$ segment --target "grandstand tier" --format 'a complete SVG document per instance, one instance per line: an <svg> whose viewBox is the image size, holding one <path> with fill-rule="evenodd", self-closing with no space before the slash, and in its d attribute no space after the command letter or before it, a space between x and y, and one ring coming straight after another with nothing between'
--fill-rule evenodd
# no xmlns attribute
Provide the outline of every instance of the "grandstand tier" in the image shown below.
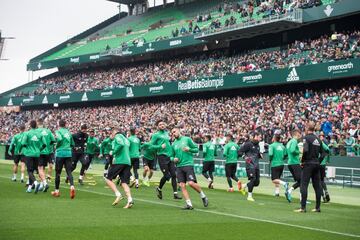
<svg viewBox="0 0 360 240"><path fill-rule="evenodd" d="M265 1L256 1L252 4L242 1L231 1L225 5L222 1L215 1L197 1L187 4L179 5L169 4L165 7L155 7L140 15L122 16L116 20L116 16L58 46L53 49L30 60L27 68L34 71L43 69L83 64L108 60L115 57L125 57L151 53L170 49L186 47L190 45L205 44L217 39L234 39L247 37L265 33L264 30L274 32L297 27L301 24L308 24L313 22L322 21L341 16L359 13L360 7L356 0L343 0L337 3L333 0L314 1L316 5L310 5L300 4L295 1L281 1L282 5L276 4L272 5ZM297 18L293 18L295 11Z"/></svg>
<svg viewBox="0 0 360 240"><path fill-rule="evenodd" d="M218 91L223 90L265 86L287 84L291 84L303 82L311 82L327 80L336 80L340 78L347 78L360 75L360 59L356 58L355 59L341 60L323 63L273 70L260 71L237 74L232 74L223 76L207 77L185 81L176 81L153 84L142 86L130 86L119 88L97 90L93 90L85 92L56 94L47 94L31 96L0 98L0 106L35 106L53 104L63 104L81 102L96 102L100 101L150 97L169 95L187 94L197 92ZM28 86L25 90L31 90L37 86Z"/></svg>

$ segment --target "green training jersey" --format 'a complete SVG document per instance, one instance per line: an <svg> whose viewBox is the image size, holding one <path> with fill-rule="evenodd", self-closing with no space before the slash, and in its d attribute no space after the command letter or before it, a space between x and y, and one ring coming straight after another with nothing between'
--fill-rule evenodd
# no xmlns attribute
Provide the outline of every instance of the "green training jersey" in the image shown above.
<svg viewBox="0 0 360 240"><path fill-rule="evenodd" d="M95 137L88 136L86 144L86 148L85 153L88 154L94 155L99 148L99 143L97 138Z"/></svg>
<svg viewBox="0 0 360 240"><path fill-rule="evenodd" d="M68 129L64 128L60 128L55 132L56 138L56 157L66 158L71 157L72 157L72 147L76 146L75 145L72 135Z"/></svg>
<svg viewBox="0 0 360 240"><path fill-rule="evenodd" d="M240 148L237 144L232 141L230 141L224 146L224 150L223 154L226 160L226 164L231 163L237 163L238 159L238 151Z"/></svg>
<svg viewBox="0 0 360 240"><path fill-rule="evenodd" d="M26 132L25 132L22 138L21 143L24 148L23 152L26 157L39 157L40 155L41 150L46 143L45 142L41 134L38 130L39 129L32 129Z"/></svg>
<svg viewBox="0 0 360 240"><path fill-rule="evenodd" d="M278 142L275 142L270 145L269 146L269 158L271 163L271 167L283 166L284 164L284 159L286 155L286 150L283 144Z"/></svg>
<svg viewBox="0 0 360 240"><path fill-rule="evenodd" d="M173 153L172 151L172 156L173 158L177 158L180 160L176 163L177 167L189 166L194 166L193 153L197 153L198 151L198 147L193 141L190 137L182 136L181 136L173 142L172 147ZM187 152L182 149L188 146L189 150L188 152Z"/></svg>
<svg viewBox="0 0 360 240"><path fill-rule="evenodd" d="M21 143L22 138L23 134L23 132L21 132L13 136L11 143L8 150L9 155L14 148L14 155L22 155L22 153L20 151L22 146Z"/></svg>
<svg viewBox="0 0 360 240"><path fill-rule="evenodd" d="M100 153L101 155L105 155L109 154L112 148L112 141L110 137L106 137L108 138L105 138L102 142L100 146Z"/></svg>
<svg viewBox="0 0 360 240"><path fill-rule="evenodd" d="M330 149L327 144L324 143L324 141L322 141L322 147L326 153L326 155L322 161L321 160L321 165L325 165L330 162Z"/></svg>
<svg viewBox="0 0 360 240"><path fill-rule="evenodd" d="M141 145L141 149L143 149L143 157L149 160L155 160L156 156L156 149L154 149L150 143L145 143Z"/></svg>
<svg viewBox="0 0 360 240"><path fill-rule="evenodd" d="M130 157L129 152L130 143L129 141L124 135L120 134L116 134L113 141L112 142L112 148L113 160L113 164L120 164L131 165Z"/></svg>
<svg viewBox="0 0 360 240"><path fill-rule="evenodd" d="M287 143L286 147L288 158L288 165L295 165L300 164L300 152L298 144L298 140L294 138L293 138Z"/></svg>
<svg viewBox="0 0 360 240"><path fill-rule="evenodd" d="M204 162L209 161L213 161L215 160L216 146L215 144L210 141L209 141L203 144L203 152Z"/></svg>
<svg viewBox="0 0 360 240"><path fill-rule="evenodd" d="M50 130L46 128L38 128L38 130L41 134L43 137L46 144L46 146L41 152L41 154L46 155L48 155L54 152L54 146L55 140L54 136Z"/></svg>
<svg viewBox="0 0 360 240"><path fill-rule="evenodd" d="M163 130L159 130L159 131L153 134L150 142L157 151L157 155L165 155L169 157L172 155L172 151L170 143L170 138L168 132L168 131ZM166 146L163 150L162 146L164 143Z"/></svg>
<svg viewBox="0 0 360 240"><path fill-rule="evenodd" d="M140 139L135 135L131 135L128 139L130 143L130 150L129 148L130 154L130 158L139 158L140 156Z"/></svg>

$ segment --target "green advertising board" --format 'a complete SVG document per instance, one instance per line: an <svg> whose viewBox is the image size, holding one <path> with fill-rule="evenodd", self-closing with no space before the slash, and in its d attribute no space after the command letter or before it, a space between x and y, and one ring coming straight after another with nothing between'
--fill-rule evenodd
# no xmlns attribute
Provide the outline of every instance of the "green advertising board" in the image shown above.
<svg viewBox="0 0 360 240"><path fill-rule="evenodd" d="M44 61L37 61L29 62L27 66L27 70L35 71L45 69L74 65L78 65L86 63L103 61L112 59L113 56L123 57L128 56L132 56L147 53L166 50L171 49L184 47L192 45L196 45L204 43L206 41L202 40L194 39L194 35L181 37L158 41L146 43L140 43L135 46L131 46L124 49L118 48L99 53L96 53L66 58L61 58L56 60Z"/></svg>
<svg viewBox="0 0 360 240"><path fill-rule="evenodd" d="M29 97L0 98L0 106L29 106L59 103L57 104L67 103L86 102L146 97L181 94L196 92L212 91L232 89L280 84L288 84L301 82L327 80L339 78L346 78L356 76L360 76L360 59L357 58L353 59L336 61L281 69L227 75L219 77L211 77L188 80L189 81L177 81L138 86L131 86L120 88L101 90L97 90L79 93L41 95Z"/></svg>
<svg viewBox="0 0 360 240"><path fill-rule="evenodd" d="M359 13L360 9L360 4L359 0L344 0L340 1L336 2L338 3L324 5L317 7L306 9L303 12L303 22L305 23L322 20L326 20L335 17Z"/></svg>

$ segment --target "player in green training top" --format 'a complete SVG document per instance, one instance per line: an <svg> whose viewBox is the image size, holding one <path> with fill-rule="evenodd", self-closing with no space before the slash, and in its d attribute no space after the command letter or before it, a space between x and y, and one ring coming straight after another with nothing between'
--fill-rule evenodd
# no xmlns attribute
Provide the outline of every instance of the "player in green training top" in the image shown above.
<svg viewBox="0 0 360 240"><path fill-rule="evenodd" d="M271 165L271 177L272 181L275 185L275 196L279 197L280 196L280 192L279 185L282 185L285 189L285 194L288 190L288 183L281 180L281 176L283 172L284 168L284 161L286 154L286 150L284 146L280 141L281 137L280 138L280 134L275 132L275 134L273 138L273 143L269 145L269 158Z"/></svg>
<svg viewBox="0 0 360 240"><path fill-rule="evenodd" d="M140 163L139 164L140 152L140 144L141 146L140 140L136 135L136 130L135 128L131 128L130 131L130 135L128 138L128 139L130 143L130 149L131 167L132 167L135 179L135 181L129 186L132 187L135 183L135 187L138 188L139 186L139 176L138 171Z"/></svg>
<svg viewBox="0 0 360 240"><path fill-rule="evenodd" d="M186 205L184 210L192 210L193 208L188 192L186 188L186 183L197 192L199 193L205 207L209 206L208 205L208 200L201 188L197 183L195 174L194 169L194 165L193 154L198 152L198 148L191 138L185 136L181 136L179 128L174 128L171 132L174 138L174 141L172 145L172 157L177 166L177 178L179 183L182 190L183 195L186 201Z"/></svg>
<svg viewBox="0 0 360 240"><path fill-rule="evenodd" d="M320 180L322 191L321 190L324 203L326 203L330 202L330 196L328 192L326 182L325 184L326 170L326 164L330 162L330 149L326 143L324 142L325 138L323 132L319 137L322 142L322 146L325 152L325 153L321 162L320 167Z"/></svg>
<svg viewBox="0 0 360 240"><path fill-rule="evenodd" d="M89 132L89 135L87 139L86 146L85 155L86 153L85 159L86 157L85 164L85 172L88 170L94 157L96 153L99 149L99 142L97 138L95 136L95 132L92 128Z"/></svg>
<svg viewBox="0 0 360 240"><path fill-rule="evenodd" d="M172 151L170 143L170 139L168 131L166 129L166 123L162 120L156 121L156 126L158 127L158 131L152 135L150 143L152 148L157 150L157 158L160 168L161 172L163 173L163 177L161 178L159 186L156 188L156 192L159 199L162 199L162 188L167 181L171 180L172 187L173 189L174 199L183 199L178 196L177 190L176 173L176 168L174 162L170 158Z"/></svg>
<svg viewBox="0 0 360 240"><path fill-rule="evenodd" d="M33 184L34 186L36 194L39 190L40 185L36 179L34 172L38 167L38 163L41 151L46 147L46 143L40 132L38 131L37 126L37 122L34 120L30 120L30 130L26 132L25 131L21 140L21 144L23 148L23 152L25 159L27 170L29 178L29 184L28 188L26 192L31 193Z"/></svg>
<svg viewBox="0 0 360 240"><path fill-rule="evenodd" d="M300 186L301 176L302 168L301 170L300 162L300 158L299 141L301 137L301 133L299 129L296 129L292 131L292 138L286 145L287 154L288 158L288 168L292 175L295 182L292 186L286 193L285 191L285 195L288 201L291 202L292 196L292 192Z"/></svg>
<svg viewBox="0 0 360 240"><path fill-rule="evenodd" d="M237 164L238 160L238 150L241 148L233 141L233 137L231 133L226 136L226 142L227 142L224 148L223 154L225 158L225 172L227 180L229 187L228 192L234 192L234 191L231 178L237 182L237 185L239 192L242 188L242 184L240 180L236 177Z"/></svg>
<svg viewBox="0 0 360 240"><path fill-rule="evenodd" d="M46 144L46 147L41 151L39 159L39 166L38 168L39 172L39 176L41 180L39 191L43 190L43 192L47 192L49 185L47 184L45 172L45 167L47 167L48 163L52 165L52 161L54 148L55 139L54 136L51 131L43 126L43 119L41 118L37 120L38 128L38 130L41 134Z"/></svg>
<svg viewBox="0 0 360 240"><path fill-rule="evenodd" d="M68 129L66 129L66 124L65 120L59 120L58 124L59 128L55 133L56 137L56 141L55 164L55 170L56 174L55 179L55 191L51 192L52 196L56 197L60 196L59 188L60 184L60 177L64 166L67 174L67 178L70 183L70 197L72 200L75 196L74 182L72 174L72 149L75 145L72 135Z"/></svg>
<svg viewBox="0 0 360 240"><path fill-rule="evenodd" d="M19 129L19 133L15 134L12 139L11 143L8 150L8 154L11 156L13 155L14 164L13 169L13 174L12 181L16 181L16 180L18 169L19 162L21 162L21 183L25 182L24 181L25 166L24 157L21 151L20 150L22 146L21 143L22 137L25 130L25 125L20 125Z"/></svg>
<svg viewBox="0 0 360 240"><path fill-rule="evenodd" d="M112 140L108 131L106 131L105 134L105 138L100 145L100 153L99 158L105 157L104 175L105 178L107 174L109 166L112 164L112 156L109 154L111 150L112 144Z"/></svg>
<svg viewBox="0 0 360 240"><path fill-rule="evenodd" d="M129 152L130 144L129 140L123 135L119 133L114 129L111 135L112 143L112 149L109 154L113 156L113 163L110 167L107 175L105 179L106 183L112 190L115 194L116 198L112 205L114 206L118 204L123 198L121 194L118 190L115 184L111 181L114 180L118 175L121 181L121 185L128 199L126 206L123 208L131 208L134 203L131 194L130 189L128 185L130 181L130 175L131 163L130 156Z"/></svg>
<svg viewBox="0 0 360 240"><path fill-rule="evenodd" d="M205 142L203 145L203 155L204 159L203 164L203 169L202 173L204 177L208 180L208 187L209 189L213 189L213 183L214 179L213 177L213 173L215 170L215 160L216 150L216 146L215 144L211 142L211 136L206 134L205 138Z"/></svg>
<svg viewBox="0 0 360 240"><path fill-rule="evenodd" d="M143 178L143 184L146 186L150 186L150 180L152 176L156 166L155 167L156 161L155 162L156 156L156 150L151 147L152 145L148 142L146 142L141 145L141 149L143 149L143 163L144 167Z"/></svg>

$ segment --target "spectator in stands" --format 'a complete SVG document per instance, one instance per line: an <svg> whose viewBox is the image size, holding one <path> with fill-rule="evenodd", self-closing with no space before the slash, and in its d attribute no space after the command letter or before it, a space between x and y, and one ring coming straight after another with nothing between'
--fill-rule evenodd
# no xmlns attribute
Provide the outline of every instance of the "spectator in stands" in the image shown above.
<svg viewBox="0 0 360 240"><path fill-rule="evenodd" d="M332 129L332 125L331 121L330 121L327 119L325 118L327 117L323 117L323 121L321 125L321 130L324 134L326 136L330 135L328 134L331 133Z"/></svg>
<svg viewBox="0 0 360 240"><path fill-rule="evenodd" d="M302 41L297 41L289 46L287 49L273 51L236 53L231 56L226 56L224 52L213 52L195 56L190 58L182 58L166 61L152 62L140 64L128 64L128 66L118 67L104 70L96 69L91 71L87 70L82 72L72 72L41 79L36 83L40 86L33 91L25 93L21 91L15 93L15 96L35 95L61 93L59 94L83 91L92 91L95 89L107 89L123 87L129 85L133 86L161 82L165 82L195 78L216 76L281 68L331 61L338 57L347 58L360 57L360 47L355 48L355 52L352 52L352 46L356 45L360 40L360 34L358 30L351 33L341 34L340 43L338 41L335 46L333 42L327 35L314 40ZM337 108L333 112L340 115L346 107L345 102L338 102L339 96L335 95L331 95L323 99L325 106L337 104ZM341 54L336 56L334 47L341 48ZM215 28L218 23L216 20L212 20L211 27ZM335 115L332 123L336 125L340 124ZM349 91L349 93L352 97L357 96L358 92ZM311 98L311 92L306 92L304 98ZM181 35L187 29L183 28L180 31ZM123 47L124 51L128 47L124 43ZM309 114L310 110L306 110L305 116ZM139 40L135 40L134 44L138 44ZM157 40L164 39L160 36ZM303 108L308 108L306 103ZM328 54L333 50L334 54ZM353 110L359 112L359 108Z"/></svg>
<svg viewBox="0 0 360 240"><path fill-rule="evenodd" d="M346 135L346 139L344 140L345 144L346 152L347 156L353 157L355 155L354 151L355 143L356 145L355 139L353 136L352 138L348 132Z"/></svg>
<svg viewBox="0 0 360 240"><path fill-rule="evenodd" d="M180 31L180 34L183 35L187 33L187 31L185 27L183 25Z"/></svg>
<svg viewBox="0 0 360 240"><path fill-rule="evenodd" d="M50 128L54 130L57 118L66 117L69 123L69 128L73 131L77 130L81 123L86 123L89 127L101 132L107 128L114 128L120 122L127 126L135 125L145 138L149 135L156 120L166 118L171 126L179 126L188 130L187 133L193 136L203 136L207 134L214 136L214 140L218 139L218 143L223 143L224 137L227 133L232 132L238 142L243 142L248 132L254 130L261 132L266 143L271 143L271 137L278 128L286 137L295 127L303 131L306 122L311 119L319 119L324 115L328 118L337 108L337 104L328 104L326 108L323 100L329 96L339 96L338 103L345 103L347 110L338 113L338 120L342 123L338 125L333 124L332 131L329 144L335 154L339 152L346 155L346 146L357 147L355 141L345 143L344 133L347 133L350 139L349 129L344 127L359 116L359 113L350 110L360 107L359 86L355 85L351 87L336 89L327 89L319 91L312 91L309 98L304 98L305 92L300 91L295 93L279 93L271 95L257 95L249 97L224 97L177 102L150 103L114 106L110 107L78 108L26 111L18 113L8 113L0 112L0 141L5 142L10 138L17 126L26 123L31 119L46 116ZM303 108L307 104L310 109L308 118L303 115ZM110 115L115 117L109 119ZM358 94L353 96L353 92Z"/></svg>
<svg viewBox="0 0 360 240"><path fill-rule="evenodd" d="M359 134L359 128L358 130L355 123L352 123L349 132L350 137L358 138Z"/></svg>

